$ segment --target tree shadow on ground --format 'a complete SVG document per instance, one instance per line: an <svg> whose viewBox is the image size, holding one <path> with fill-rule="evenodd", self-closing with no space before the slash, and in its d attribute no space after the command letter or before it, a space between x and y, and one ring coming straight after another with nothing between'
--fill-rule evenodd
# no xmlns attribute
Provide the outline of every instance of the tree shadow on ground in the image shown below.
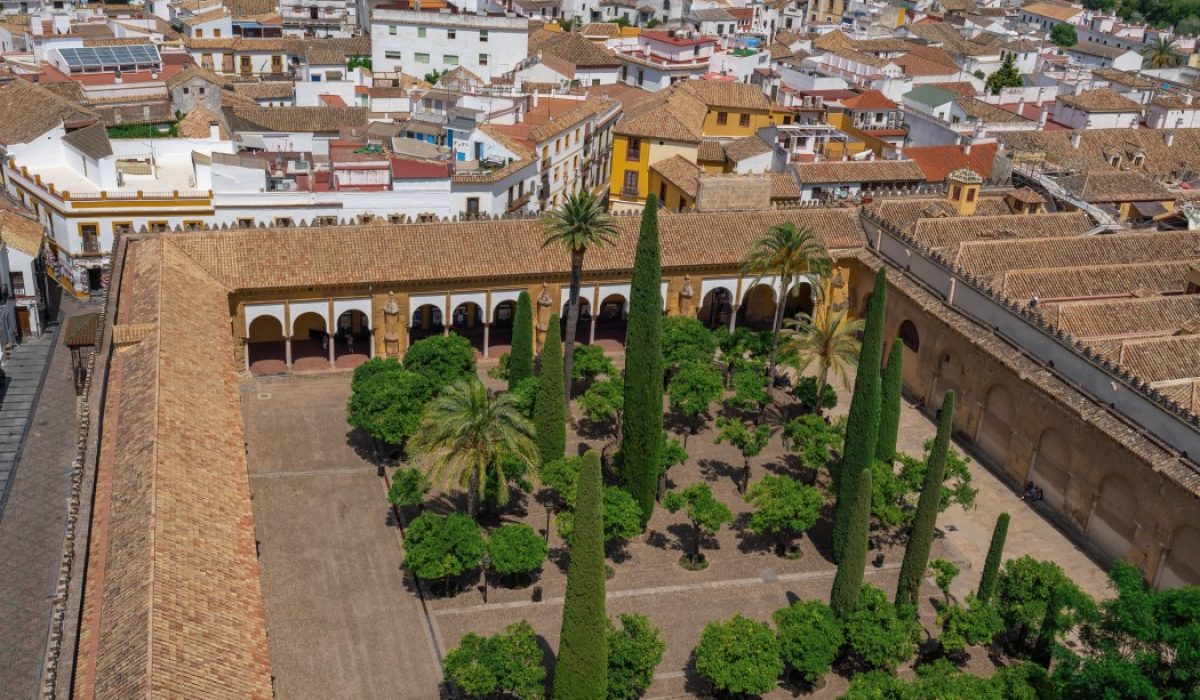
<svg viewBox="0 0 1200 700"><path fill-rule="evenodd" d="M384 467L398 463L400 455L400 447L376 442L372 437L360 428L349 428L345 434L346 444L353 449L356 455L364 461L377 467L380 475L382 476Z"/></svg>
<svg viewBox="0 0 1200 700"><path fill-rule="evenodd" d="M656 530L650 530L647 534L645 540L646 544L652 547L665 550L671 547L672 543L663 533Z"/></svg>
<svg viewBox="0 0 1200 700"><path fill-rule="evenodd" d="M569 548L565 546L560 547L551 547L547 556L547 560L551 562L565 576L568 570L570 557L569 556Z"/></svg>
<svg viewBox="0 0 1200 700"><path fill-rule="evenodd" d="M708 459L702 459L697 462L701 476L707 481L718 481L722 479L728 479L736 486L740 481L744 472L742 467L736 467L722 460Z"/></svg>
<svg viewBox="0 0 1200 700"><path fill-rule="evenodd" d="M664 420L663 425L664 429L670 432L680 436L691 431L692 421L674 411L667 411L664 415Z"/></svg>
<svg viewBox="0 0 1200 700"><path fill-rule="evenodd" d="M820 556L830 563L834 563L832 535L833 525L833 508L826 508L817 522L806 534Z"/></svg>
<svg viewBox="0 0 1200 700"><path fill-rule="evenodd" d="M753 532L750 528L750 521L753 516L752 512L746 511L737 514L731 528L735 532L738 539L738 550L743 553L754 553L766 551L775 552L775 546L777 542L777 538L766 534L760 535Z"/></svg>
<svg viewBox="0 0 1200 700"><path fill-rule="evenodd" d="M698 674L694 669L695 659L694 650L689 657L686 667L684 668L685 686L685 691L693 697L702 698L715 698L720 697L709 682Z"/></svg>
<svg viewBox="0 0 1200 700"><path fill-rule="evenodd" d="M665 528L674 538L669 547L687 553L691 545L692 539L695 535L695 529L688 523L675 523ZM701 556L720 550L719 540L713 535L702 533L699 547Z"/></svg>
<svg viewBox="0 0 1200 700"><path fill-rule="evenodd" d="M546 668L546 682L547 696L553 687L554 679L554 673L556 665L556 653L544 636L538 634L536 637L537 644L542 653L542 663L544 668Z"/></svg>
<svg viewBox="0 0 1200 700"><path fill-rule="evenodd" d="M612 439L613 435L613 427L611 421L595 421L585 418L581 418L577 423L575 427L575 431L579 437L589 440L595 441Z"/></svg>

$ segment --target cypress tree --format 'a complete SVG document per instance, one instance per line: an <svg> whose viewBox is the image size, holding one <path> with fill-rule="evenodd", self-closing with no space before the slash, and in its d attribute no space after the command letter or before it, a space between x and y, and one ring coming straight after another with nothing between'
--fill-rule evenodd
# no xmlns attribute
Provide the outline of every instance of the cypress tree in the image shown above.
<svg viewBox="0 0 1200 700"><path fill-rule="evenodd" d="M643 524L652 516L659 470L664 408L663 404L664 374L661 331L662 327L661 269L657 219L657 197L652 194L647 197L636 252L632 277L630 307L627 329L623 432L621 450L624 460L626 486L643 511Z"/></svg>
<svg viewBox="0 0 1200 700"><path fill-rule="evenodd" d="M866 565L871 509L871 469L864 469L859 472L856 484L847 538L843 555L836 572L831 593L831 607L838 616L843 618L851 612L856 605L861 589Z"/></svg>
<svg viewBox="0 0 1200 700"><path fill-rule="evenodd" d="M997 519L984 565L978 590L978 599L980 603L987 603L994 593L998 578L1010 517L1007 512L1002 512Z"/></svg>
<svg viewBox="0 0 1200 700"><path fill-rule="evenodd" d="M897 606L906 605L916 606L920 584L926 569L940 505L953 418L955 399L953 391L947 391L940 411L937 434L929 456L924 480L901 568L895 601Z"/></svg>
<svg viewBox="0 0 1200 700"><path fill-rule="evenodd" d="M875 459L890 464L896 457L901 408L902 373L903 357L903 343L897 339L893 343L883 375L881 397L881 411Z"/></svg>
<svg viewBox="0 0 1200 700"><path fill-rule="evenodd" d="M566 445L566 413L563 370L562 365L563 360L559 318L556 313L550 316L546 337L540 356L540 370L538 388L535 400L533 414L537 445L543 465L564 457Z"/></svg>
<svg viewBox="0 0 1200 700"><path fill-rule="evenodd" d="M869 303L851 405L848 414L841 464L834 474L834 487L837 497L833 534L833 553L836 561L841 561L841 551L844 545L856 487L856 475L863 470L870 470L875 455L880 419L880 375L884 313L886 301L886 270L881 268L876 274L873 292Z"/></svg>
<svg viewBox="0 0 1200 700"><path fill-rule="evenodd" d="M533 376L533 336L532 307L529 295L526 291L522 291L519 296L513 321L511 348L509 359L509 368L508 387L510 391L522 381Z"/></svg>
<svg viewBox="0 0 1200 700"><path fill-rule="evenodd" d="M599 454L589 450L583 457L578 483L573 535L571 539L568 572L560 640L553 685L553 700L603 700L606 696L608 654L607 645L607 618L605 606L605 581L601 474Z"/></svg>

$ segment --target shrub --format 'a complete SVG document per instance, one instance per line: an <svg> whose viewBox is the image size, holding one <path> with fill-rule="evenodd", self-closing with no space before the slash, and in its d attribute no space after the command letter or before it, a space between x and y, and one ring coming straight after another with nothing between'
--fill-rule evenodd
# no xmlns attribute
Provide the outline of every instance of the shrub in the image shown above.
<svg viewBox="0 0 1200 700"><path fill-rule="evenodd" d="M705 628L695 652L694 666L697 673L710 682L717 691L731 695L751 696L765 694L774 688L784 668L778 639L766 624L743 617L739 614L726 621L711 622Z"/></svg>

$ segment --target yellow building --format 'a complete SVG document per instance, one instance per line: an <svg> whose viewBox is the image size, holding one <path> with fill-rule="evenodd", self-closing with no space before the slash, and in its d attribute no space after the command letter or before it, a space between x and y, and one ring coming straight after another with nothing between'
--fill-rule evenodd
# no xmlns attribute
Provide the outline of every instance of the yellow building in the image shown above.
<svg viewBox="0 0 1200 700"><path fill-rule="evenodd" d="M651 182L651 166L676 156L693 165L701 164L701 145L706 139L731 140L754 136L758 130L777 122L770 100L757 86L736 82L698 80L681 82L626 110L615 131L610 193L614 209L640 208L650 191L660 195L661 181ZM706 163L706 171L715 164Z"/></svg>

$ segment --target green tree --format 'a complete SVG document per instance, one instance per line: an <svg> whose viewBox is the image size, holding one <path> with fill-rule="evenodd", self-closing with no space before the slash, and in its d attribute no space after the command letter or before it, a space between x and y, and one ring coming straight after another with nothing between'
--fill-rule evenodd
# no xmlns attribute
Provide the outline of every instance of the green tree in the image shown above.
<svg viewBox="0 0 1200 700"><path fill-rule="evenodd" d="M533 367L533 322L531 301L528 292L522 291L519 295L513 320L511 348L508 370L508 387L511 392L522 382L534 376Z"/></svg>
<svg viewBox="0 0 1200 700"><path fill-rule="evenodd" d="M711 404L720 398L724 388L720 373L711 363L687 362L679 367L668 382L667 393L671 410L686 418L689 424L689 430L684 436L683 446L686 447L688 435L697 433Z"/></svg>
<svg viewBox="0 0 1200 700"><path fill-rule="evenodd" d="M491 399L485 386L475 377L448 386L428 404L421 419L419 430L410 441L410 452L417 461L426 463L430 479L456 483L467 491L469 514L473 517L478 513L478 498L483 496L489 469L496 473L498 483L505 484L508 480L503 471L505 457L516 461L527 469L536 469L541 463L534 440L533 425L518 411L512 394L505 393ZM500 505L507 503L508 489L500 488L497 500Z"/></svg>
<svg viewBox="0 0 1200 700"><path fill-rule="evenodd" d="M1194 37L1200 33L1200 16L1194 15L1189 15L1181 20L1176 27L1178 35Z"/></svg>
<svg viewBox="0 0 1200 700"><path fill-rule="evenodd" d="M458 646L447 653L444 663L445 681L458 687L471 697L480 699L497 697L510 698L514 700L541 700L545 695L545 681L546 671L542 661L542 654L534 631L527 621L522 620L507 627L504 633L485 638L473 633L465 635Z"/></svg>
<svg viewBox="0 0 1200 700"><path fill-rule="evenodd" d="M869 584L864 584L850 613L844 616L844 629L849 650L861 662L871 667L891 672L898 665L912 658L916 650L916 644L925 634L914 613L899 611L888 600L885 592Z"/></svg>
<svg viewBox="0 0 1200 700"><path fill-rule="evenodd" d="M733 518L730 508L715 498L708 483L701 482L688 487L681 492L667 492L663 505L669 512L674 513L683 510L690 523L692 531L692 539L686 556L690 566L699 567L703 563L700 551L701 541L705 535L713 535L725 524L732 522Z"/></svg>
<svg viewBox="0 0 1200 700"><path fill-rule="evenodd" d="M1077 33L1073 25L1068 24L1064 22L1055 25L1051 30L1049 34L1050 41L1057 46L1064 48L1068 48L1074 46L1078 41Z"/></svg>
<svg viewBox="0 0 1200 700"><path fill-rule="evenodd" d="M1015 65L1015 54L1009 53L1002 62L1001 67L986 78L985 85L986 91L992 95L999 95L1003 88L1012 87L1021 87L1024 83L1019 71Z"/></svg>
<svg viewBox="0 0 1200 700"><path fill-rule="evenodd" d="M819 600L798 601L787 607L776 610L773 615L779 640L782 658L790 669L806 683L813 685L818 684L829 671L833 662L837 659L844 641L842 624L830 608Z"/></svg>
<svg viewBox="0 0 1200 700"><path fill-rule="evenodd" d="M754 276L752 287L768 276L778 277L779 289L775 289L779 296L772 327L772 340L767 371L768 377L774 378L775 374L780 331L782 327L787 297L800 294L801 284L792 285L797 277L805 273L811 273L823 279L833 267L827 250L814 233L809 228L798 228L790 221L773 226L752 244L743 259L743 273Z"/></svg>
<svg viewBox="0 0 1200 700"><path fill-rule="evenodd" d="M510 373L510 353L503 353L498 359L497 364L486 371L487 376L502 381L508 381Z"/></svg>
<svg viewBox="0 0 1200 700"><path fill-rule="evenodd" d="M768 381L767 376L764 372L762 363L754 360L737 360L733 364L732 382L735 394L726 400L726 405L731 408L752 414L753 418L756 423L760 421L765 408L771 401L771 395L768 389Z"/></svg>
<svg viewBox="0 0 1200 700"><path fill-rule="evenodd" d="M841 553L846 541L858 474L871 468L877 444L881 405L880 375L884 313L886 302L886 268L881 268L876 274L874 287L869 303L852 398L847 420L846 435L841 463L834 473L834 489L837 497L833 535L833 552L835 560L841 561Z"/></svg>
<svg viewBox="0 0 1200 700"><path fill-rule="evenodd" d="M1027 657L1035 650L1031 640L1043 639L1043 646L1049 637L1058 637L1066 634L1080 622L1091 618L1095 613L1095 604L1063 571L1057 563L1025 557L1008 560L1003 567L994 598L994 602L1003 618L1006 625L1009 651L1018 657ZM1044 630L1048 622L1052 629Z"/></svg>
<svg viewBox="0 0 1200 700"><path fill-rule="evenodd" d="M959 568L952 562L945 559L939 558L929 562L929 569L934 573L936 585L942 593L944 601L948 606L950 597L950 587L953 581L960 572Z"/></svg>
<svg viewBox="0 0 1200 700"><path fill-rule="evenodd" d="M654 510L657 480L660 468L661 435L663 428L663 380L661 270L657 216L658 202L652 192L647 198L635 255L627 331L624 404L624 425L622 433L622 451L625 456L624 475L626 486L643 511L643 523L648 522Z"/></svg>
<svg viewBox="0 0 1200 700"><path fill-rule="evenodd" d="M711 364L717 347L716 340L711 332L696 318L688 316L663 316L662 321L662 341L664 364L668 370L677 369L685 365L694 363Z"/></svg>
<svg viewBox="0 0 1200 700"><path fill-rule="evenodd" d="M860 595L866 565L870 518L871 470L862 470L859 474L851 512L843 555L839 562L831 592L831 607L839 617L845 618L855 607Z"/></svg>
<svg viewBox="0 0 1200 700"><path fill-rule="evenodd" d="M565 388L564 401L570 401L576 336L579 314L579 301L584 259L587 249L613 244L618 233L614 220L605 212L604 205L590 190L582 189L567 195L562 205L552 210L545 220L546 236L542 246L560 245L566 249L570 256L571 271L567 319L565 333L565 353L563 364Z"/></svg>
<svg viewBox="0 0 1200 700"><path fill-rule="evenodd" d="M752 427L748 426L740 420L722 417L717 420L718 432L714 440L714 444L728 443L737 449L743 458L743 473L738 485L739 493L745 493L751 476L750 460L762 452L770 438L771 430L769 426L760 426Z"/></svg>
<svg viewBox="0 0 1200 700"><path fill-rule="evenodd" d="M947 455L952 430L955 399L953 391L946 391L940 412L938 427L933 449L930 455L924 482L902 564L897 586L896 605L916 607L921 583L926 571L940 505Z"/></svg>
<svg viewBox="0 0 1200 700"><path fill-rule="evenodd" d="M768 534L779 538L778 555L791 556L798 552L796 540L816 524L823 502L823 497L817 489L786 476L768 475L747 490L746 499L755 509L749 523L750 530L758 534Z"/></svg>
<svg viewBox="0 0 1200 700"><path fill-rule="evenodd" d="M560 505L564 506L575 503L577 485L581 466L581 458L573 456L560 458L543 464L541 472L541 481L543 485L552 491Z"/></svg>
<svg viewBox="0 0 1200 700"><path fill-rule="evenodd" d="M1168 68L1177 65L1180 61L1180 54L1174 40L1169 38L1160 36L1145 47L1142 51L1143 57L1147 60L1149 68L1156 69Z"/></svg>
<svg viewBox="0 0 1200 700"><path fill-rule="evenodd" d="M968 645L990 645L997 634L1003 630L1004 626L1003 620L995 606L981 603L972 594L968 594L968 607L951 604L944 605L938 613L936 621L942 632L939 641L944 652L951 655L957 655L963 653Z"/></svg>
<svg viewBox="0 0 1200 700"><path fill-rule="evenodd" d="M848 310L833 311L829 305L822 303L812 315L803 314L796 319L789 319L787 324L792 328L782 349L785 358L793 358L796 369L802 372L815 364L817 368L816 380L816 396L824 396L831 373L845 386L849 385L848 369L857 361L861 345L858 336L863 330L864 320L848 318Z"/></svg>
<svg viewBox="0 0 1200 700"><path fill-rule="evenodd" d="M1117 0L1083 0L1082 4L1085 9L1094 10L1106 13L1111 13L1116 9L1118 2Z"/></svg>
<svg viewBox="0 0 1200 700"><path fill-rule="evenodd" d="M586 418L590 421L598 423L611 423L613 437L620 437L624 405L624 379L619 375L615 375L603 380L592 384L577 400L577 404Z"/></svg>
<svg viewBox="0 0 1200 700"><path fill-rule="evenodd" d="M470 343L465 337L455 334L444 336L431 336L417 341L411 345L405 353L404 366L408 371L422 375L436 391L461 380L476 377L475 352Z"/></svg>
<svg viewBox="0 0 1200 700"><path fill-rule="evenodd" d="M402 371L403 367L397 359L391 358L376 357L370 359L353 370L351 385L352 393L360 391L364 384L375 375Z"/></svg>
<svg viewBox="0 0 1200 700"><path fill-rule="evenodd" d="M881 388L881 411L875 459L890 465L896 457L902 401L903 343L897 340L893 342L884 373Z"/></svg>
<svg viewBox="0 0 1200 700"><path fill-rule="evenodd" d="M1000 668L988 679L960 671L944 658L916 667L917 678L910 680L904 680L882 671L859 673L853 677L843 700L923 700L927 699L1016 700L1046 700L1057 697L1047 680L1044 671L1030 664Z"/></svg>
<svg viewBox="0 0 1200 700"><path fill-rule="evenodd" d="M1010 518L1008 512L1003 512L997 517L982 573L977 595L979 600L983 603L989 603L994 593L998 579Z"/></svg>
<svg viewBox="0 0 1200 700"><path fill-rule="evenodd" d="M806 376L798 378L792 389L792 394L804 411L820 413L826 409L830 409L836 406L838 402L837 392L828 383L822 390L818 401L818 383L816 377Z"/></svg>
<svg viewBox="0 0 1200 700"><path fill-rule="evenodd" d="M607 553L609 545L616 542L631 539L642 531L639 508L628 492L616 487L603 487L603 523L604 541ZM572 539L574 532L575 514L572 509L561 511L555 518L560 537L569 543Z"/></svg>
<svg viewBox="0 0 1200 700"><path fill-rule="evenodd" d="M619 630L610 623L607 636L608 644L607 700L637 700L650 686L655 670L661 661L665 648L659 629L652 625L645 615L633 613L625 613L618 616L621 626Z"/></svg>
<svg viewBox="0 0 1200 700"><path fill-rule="evenodd" d="M538 378L534 377L530 377L523 380L507 392L512 395L514 404L521 415L532 420L533 415L533 411L539 384Z"/></svg>
<svg viewBox="0 0 1200 700"><path fill-rule="evenodd" d="M562 386L563 378L560 365L562 361L561 338L559 334L559 322L557 314L551 314L548 329L542 349L538 391L534 404L533 421L536 428L537 447L543 463L560 458L564 455L566 447L566 404Z"/></svg>
<svg viewBox="0 0 1200 700"><path fill-rule="evenodd" d="M430 512L425 512L410 523L404 542L405 555L404 565L415 578L430 581L442 580L444 587L448 589L450 580L479 565L485 550L485 544L478 524L469 516L458 512L443 516Z"/></svg>
<svg viewBox="0 0 1200 700"><path fill-rule="evenodd" d="M355 377L347 408L347 421L352 426L363 430L375 440L385 443L402 447L417 430L422 412L433 393L430 383L422 375L396 368L389 368L384 371L374 371L361 378Z"/></svg>
<svg viewBox="0 0 1200 700"><path fill-rule="evenodd" d="M784 424L782 434L790 450L800 455L801 461L806 467L816 470L825 468L829 463L831 452L843 443L843 437L834 426L827 424L824 419L815 414L805 414Z"/></svg>
<svg viewBox="0 0 1200 700"><path fill-rule="evenodd" d="M501 576L510 577L527 575L539 569L545 560L548 552L548 546L541 536L530 526L519 523L503 525L492 532L487 541L487 552L491 559L491 568Z"/></svg>
<svg viewBox="0 0 1200 700"><path fill-rule="evenodd" d="M765 623L746 618L739 614L728 620L711 622L704 629L699 643L694 652L694 666L697 673L708 681L720 693L733 697L758 696L773 690L784 669L779 642L775 635Z"/></svg>
<svg viewBox="0 0 1200 700"><path fill-rule="evenodd" d="M413 506L423 507L424 500L431 487L426 475L418 469L410 467L399 469L393 474L388 496L389 502L399 510Z"/></svg>
<svg viewBox="0 0 1200 700"><path fill-rule="evenodd" d="M574 357L573 380L583 379L590 385L598 376L616 376L617 372L613 362L605 354L602 348L597 345L580 345L575 351Z"/></svg>
<svg viewBox="0 0 1200 700"><path fill-rule="evenodd" d="M883 477L875 491L876 505L880 505L878 499L886 497L893 508L873 511L882 524L889 527L911 523L917 513L915 506L925 482L929 462L935 440L929 440L925 442L923 459L898 452L899 472L895 471L894 465L875 461L875 477ZM972 479L967 460L952 446L947 452L944 478L938 508L939 512L943 512L952 504L958 504L965 510L973 509L977 490L972 485Z"/></svg>
<svg viewBox="0 0 1200 700"><path fill-rule="evenodd" d="M559 647L552 694L554 700L567 700L575 698L602 698L606 696L608 618L605 611L605 577L601 478L599 454L589 450L583 457L575 510L575 530L570 541L570 557Z"/></svg>

